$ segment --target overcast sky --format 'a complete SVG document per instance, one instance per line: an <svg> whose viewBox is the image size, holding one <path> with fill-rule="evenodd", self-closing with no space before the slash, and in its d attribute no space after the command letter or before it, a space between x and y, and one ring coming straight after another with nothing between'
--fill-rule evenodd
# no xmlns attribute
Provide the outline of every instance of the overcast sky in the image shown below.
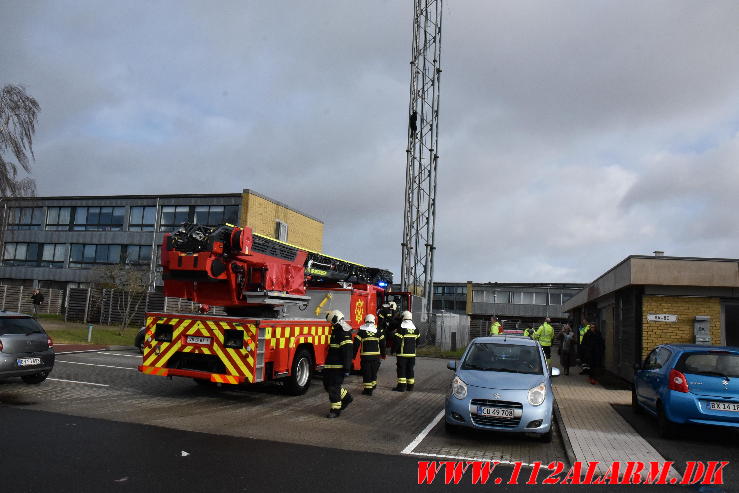
<svg viewBox="0 0 739 493"><path fill-rule="evenodd" d="M630 254L648 254L658 249L675 256L739 258L739 0L628 0L539 1L447 0L444 5L435 275L436 281L515 282L589 282ZM251 188L324 220L326 253L393 270L399 279L411 42L412 1L150 1L144 2L0 0L0 84L21 83L41 104L33 169L40 195L222 193Z"/></svg>

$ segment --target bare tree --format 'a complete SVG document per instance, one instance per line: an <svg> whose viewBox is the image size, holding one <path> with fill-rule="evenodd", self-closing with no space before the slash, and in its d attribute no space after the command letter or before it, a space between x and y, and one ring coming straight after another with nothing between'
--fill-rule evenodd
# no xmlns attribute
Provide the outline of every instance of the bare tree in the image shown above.
<svg viewBox="0 0 739 493"><path fill-rule="evenodd" d="M110 265L99 266L94 269L96 279L95 284L100 288L112 290L110 295L121 318L119 334L122 335L124 331L129 325L141 304L146 298L149 280L149 272L126 264L114 264Z"/></svg>
<svg viewBox="0 0 739 493"><path fill-rule="evenodd" d="M33 151L33 137L40 106L36 99L26 94L24 87L10 84L0 89L0 196L4 197L13 196L35 196L35 180L29 177L18 179L18 165L28 174L31 170L31 160L35 158Z"/></svg>

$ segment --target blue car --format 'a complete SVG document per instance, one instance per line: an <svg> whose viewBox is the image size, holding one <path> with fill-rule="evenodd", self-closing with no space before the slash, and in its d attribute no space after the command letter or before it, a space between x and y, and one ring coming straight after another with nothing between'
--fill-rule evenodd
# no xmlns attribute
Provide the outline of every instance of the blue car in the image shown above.
<svg viewBox="0 0 739 493"><path fill-rule="evenodd" d="M554 397L544 354L539 343L526 337L503 335L476 338L470 343L459 362L450 360L447 367L455 372L445 404L445 424L448 432L454 432L463 427L475 429L532 434L549 443L552 439L552 413ZM551 375L556 377L561 372L553 367Z"/></svg>
<svg viewBox="0 0 739 493"><path fill-rule="evenodd" d="M648 354L643 363L636 368L632 393L632 407L636 413L645 411L657 417L660 434L666 438L673 437L682 423L739 427L739 348L735 347L680 344L659 345Z"/></svg>

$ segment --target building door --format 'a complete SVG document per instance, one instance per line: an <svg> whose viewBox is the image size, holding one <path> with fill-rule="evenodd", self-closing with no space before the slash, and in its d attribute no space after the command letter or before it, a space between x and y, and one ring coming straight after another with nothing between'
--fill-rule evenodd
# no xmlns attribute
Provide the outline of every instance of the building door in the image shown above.
<svg viewBox="0 0 739 493"><path fill-rule="evenodd" d="M723 305L723 321L725 340L725 344L729 346L739 346L739 303L727 303Z"/></svg>

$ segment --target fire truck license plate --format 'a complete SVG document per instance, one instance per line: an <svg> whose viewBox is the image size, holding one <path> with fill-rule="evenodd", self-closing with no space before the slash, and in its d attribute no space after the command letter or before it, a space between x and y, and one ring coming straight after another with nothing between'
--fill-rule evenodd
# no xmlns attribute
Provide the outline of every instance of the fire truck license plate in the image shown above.
<svg viewBox="0 0 739 493"><path fill-rule="evenodd" d="M485 416L512 418L514 417L514 409L508 408L498 408L484 407L480 406L478 409L478 414Z"/></svg>
<svg viewBox="0 0 739 493"><path fill-rule="evenodd" d="M188 335L186 339L186 343L190 344L209 345L211 343L211 339L210 337L206 337L192 336Z"/></svg>

